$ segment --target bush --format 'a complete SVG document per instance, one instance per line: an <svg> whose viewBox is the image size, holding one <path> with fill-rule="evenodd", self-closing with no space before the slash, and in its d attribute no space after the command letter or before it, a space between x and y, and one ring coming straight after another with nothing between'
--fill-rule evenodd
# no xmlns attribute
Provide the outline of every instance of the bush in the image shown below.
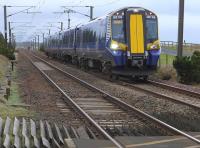
<svg viewBox="0 0 200 148"><path fill-rule="evenodd" d="M193 72L195 73L193 73L195 81L198 83L200 83L200 51L195 51L192 57L191 58L192 63L194 66L194 71Z"/></svg>
<svg viewBox="0 0 200 148"><path fill-rule="evenodd" d="M174 68L169 66L167 67L162 67L157 70L157 73L155 73L155 77L156 77L163 80L167 80L174 79L175 81L176 77L176 72Z"/></svg>
<svg viewBox="0 0 200 148"><path fill-rule="evenodd" d="M194 82L195 82L199 83L200 81L200 53L199 51L195 51L193 55L191 56L193 57L176 57L176 58L173 63L174 67L176 70L178 75L179 81L183 83L190 84Z"/></svg>
<svg viewBox="0 0 200 148"><path fill-rule="evenodd" d="M7 57L11 60L15 60L15 56L14 53L15 49L12 45L8 45L8 47L6 47L6 43L4 38L2 34L0 32L0 54L1 54Z"/></svg>

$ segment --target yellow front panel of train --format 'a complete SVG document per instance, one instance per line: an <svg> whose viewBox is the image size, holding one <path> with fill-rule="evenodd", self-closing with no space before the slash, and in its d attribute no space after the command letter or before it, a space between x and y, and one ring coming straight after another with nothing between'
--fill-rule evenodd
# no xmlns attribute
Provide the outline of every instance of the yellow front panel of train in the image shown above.
<svg viewBox="0 0 200 148"><path fill-rule="evenodd" d="M139 14L132 14L130 17L130 43L131 53L134 54L144 54L144 35L143 16Z"/></svg>

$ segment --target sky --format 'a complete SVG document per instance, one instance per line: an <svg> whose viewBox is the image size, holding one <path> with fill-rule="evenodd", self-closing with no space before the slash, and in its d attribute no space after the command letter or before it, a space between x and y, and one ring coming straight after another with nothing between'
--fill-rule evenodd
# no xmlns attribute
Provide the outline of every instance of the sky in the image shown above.
<svg viewBox="0 0 200 148"><path fill-rule="evenodd" d="M4 5L17 6L37 6L33 9L28 10L31 12L37 12L35 13L20 13L8 18L8 21L13 22L11 25L16 36L17 41L28 41L32 39L37 34L42 35L43 32L45 32L45 36L47 35L50 24L57 27L51 27L51 34L59 31L58 27L61 27L58 22L64 22L64 29L68 28L67 27L67 13L59 13L65 10L60 6L89 6L87 5L94 6L94 17L99 17L105 15L110 12L117 9L128 6L137 6L145 8L150 10L154 12L158 15L159 23L160 41L177 41L178 27L178 6L179 0L0 0L0 32L4 33L4 29L3 8ZM200 36L199 38L200 30L200 0L185 0L185 13L184 36L184 40L189 43L200 43ZM88 22L90 18L83 16L76 13L70 13L71 25L72 26L79 24ZM10 7L6 10L8 14L12 14L21 10L26 9L22 7ZM89 8L83 7L74 7L73 10L89 15ZM20 27L20 25L26 25L31 27ZM16 22L30 22L25 24Z"/></svg>

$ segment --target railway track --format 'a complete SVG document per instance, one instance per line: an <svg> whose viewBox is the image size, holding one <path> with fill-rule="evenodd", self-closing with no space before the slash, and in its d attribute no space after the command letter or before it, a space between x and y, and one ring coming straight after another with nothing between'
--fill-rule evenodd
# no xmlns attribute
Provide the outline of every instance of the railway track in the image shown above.
<svg viewBox="0 0 200 148"><path fill-rule="evenodd" d="M74 108L76 108L80 114L84 115L91 124L98 129L99 132L103 134L106 138L110 140L118 147L124 147L114 139L106 132L105 127L108 127L108 125L112 127L117 127L112 125L114 124L112 123L116 123L120 126L124 125L123 124L124 120L125 120L127 124L127 121L125 118L121 118L121 116L123 116L127 119L129 119L128 124L131 125L133 122L138 121L149 122L150 120L150 125L154 125L153 131L155 131L155 127L158 127L164 131L165 131L182 135L199 144L200 144L199 140L173 127L153 117L134 107L109 94L94 86L58 68L54 65L34 55L34 57L46 64L52 68L57 70L60 71L65 78L65 80L67 75L67 78L68 84L75 83L75 82L71 82L69 79L70 76L70 79L76 80L76 83L80 83L82 86L87 87L88 90L95 92L95 96L94 94L95 99L87 96L88 94L86 93L87 95L86 100L82 98L76 97L72 99L73 93L69 95L67 94L65 83L60 79L54 79L58 82L54 82L50 77L56 74L48 71L48 74L44 72L44 70L39 69L42 74L64 95L67 100L67 102L73 104ZM105 107L111 109L112 113L107 116L112 115L110 116L115 117L111 119L113 120L108 121L108 119L106 116L106 119L101 117L103 115L99 112L105 112ZM97 112L94 114L89 108L88 110L87 101L92 103L88 106L93 108L100 107L101 109ZM101 103L97 105L99 106L94 107L93 105L98 103L99 102ZM33 65L37 67L34 62L30 59ZM136 115L138 119L136 121L135 119ZM85 94L85 90L84 92L83 90L83 94ZM91 99L87 100L89 97ZM64 90L63 86L65 86ZM107 110L107 112L109 111L111 110ZM109 130L111 129L113 128L109 128Z"/></svg>
<svg viewBox="0 0 200 148"><path fill-rule="evenodd" d="M63 98L65 102L69 105L71 105L74 110L80 114L78 115L82 115L83 118L87 119L93 128L95 128L101 135L98 136L103 136L105 137L114 143L114 145L120 148L124 147L114 139L94 120L75 102L61 87L58 87L60 86L49 77L51 76L47 76L49 75L44 72L49 70L51 70L46 67L45 69L43 64L43 68L39 68L38 64L42 64L38 62L37 63L30 58L31 57L26 56L30 61L41 73L55 88L57 88L64 97L65 98ZM59 83L63 83L61 82L56 82Z"/></svg>
<svg viewBox="0 0 200 148"><path fill-rule="evenodd" d="M172 101L176 103L188 106L194 109L196 109L200 110L200 97L197 92L195 92L179 88L171 86L166 84L160 83L153 81L149 80L147 84L146 83L144 84L140 83L134 84L122 81L120 81L120 84L128 87L132 87L133 89L147 93L156 97L159 98L168 99L166 100ZM191 92L191 95L188 93Z"/></svg>
<svg viewBox="0 0 200 148"><path fill-rule="evenodd" d="M199 101L200 97L200 93L196 91L171 85L163 83L150 80L147 81L149 86L146 85L148 84L138 84L137 82L137 85L130 83L131 82L126 83L126 79L125 81L114 81L118 84L126 86L131 87L139 91L147 93L159 98L166 99L173 102L187 106L188 106L194 109L200 109L200 103ZM108 79L108 78L98 74L95 72L87 72L103 79ZM157 90L156 92L154 91ZM164 91L167 90L169 91ZM151 87L153 88L150 88ZM151 89L148 89L149 88Z"/></svg>
<svg viewBox="0 0 200 148"><path fill-rule="evenodd" d="M165 93L160 93L153 91L150 89L144 89L138 86L141 86L139 85L135 85L131 83L124 83L127 81L120 81L119 85L131 86L136 89L140 91L142 91L148 93L157 97L161 97L162 98L167 99L176 103L178 103L189 106L196 109L200 109L199 98L200 100L200 93L193 90L189 90L185 88L182 88L159 82L153 81L154 80L149 80L147 81L150 86L152 86L152 88L156 88L155 90L163 88L163 89L170 90L168 92L167 94ZM88 72L103 79L108 79L107 77L105 78L104 76L100 75L95 72ZM180 98L179 96L177 100L176 98L172 96L172 97L170 96L171 92L169 92L170 91L171 91L177 94L179 94ZM145 83L143 86L146 85ZM188 96L190 97L185 97ZM187 96L184 96L185 95Z"/></svg>
<svg viewBox="0 0 200 148"><path fill-rule="evenodd" d="M192 90L190 90L183 88L178 87L163 83L154 81L152 80L148 80L148 84L149 83L156 86L171 90L177 92L181 93L186 95L195 97L200 98L200 93L198 92L196 92Z"/></svg>

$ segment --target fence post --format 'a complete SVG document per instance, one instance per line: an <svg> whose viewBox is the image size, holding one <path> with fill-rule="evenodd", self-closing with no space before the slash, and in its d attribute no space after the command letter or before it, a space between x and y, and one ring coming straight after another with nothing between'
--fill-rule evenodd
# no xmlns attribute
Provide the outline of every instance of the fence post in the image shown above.
<svg viewBox="0 0 200 148"><path fill-rule="evenodd" d="M167 67L169 63L168 58L168 54L166 54L166 65Z"/></svg>

